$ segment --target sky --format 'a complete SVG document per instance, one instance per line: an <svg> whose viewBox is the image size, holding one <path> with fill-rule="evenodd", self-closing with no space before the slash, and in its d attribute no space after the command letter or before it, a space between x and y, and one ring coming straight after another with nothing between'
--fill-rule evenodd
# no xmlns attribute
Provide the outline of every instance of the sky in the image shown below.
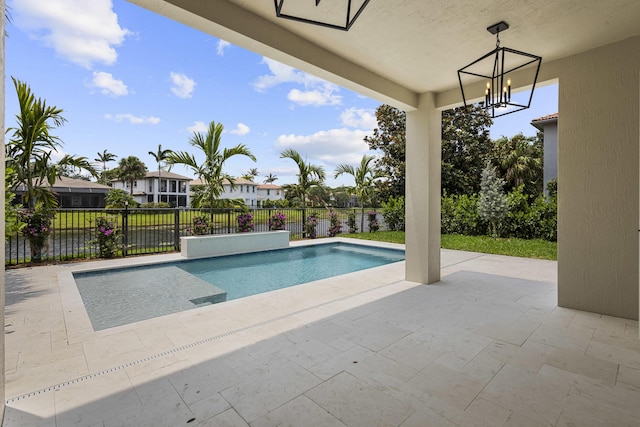
<svg viewBox="0 0 640 427"><path fill-rule="evenodd" d="M225 172L237 177L256 167L260 173L255 182L262 182L267 174L277 175L277 185L296 182L297 167L292 160L278 158L283 149L294 148L309 163L325 166L328 186L353 185L353 178L344 175L335 181L334 170L340 164L358 165L363 155L372 154L363 138L372 134L376 125L375 110L382 103L191 28L122 0L7 0L12 18L6 41L6 128L14 127L19 109L12 77L27 83L35 95L62 109L67 123L51 132L63 141L63 150L57 155L73 154L93 160L105 150L119 157L138 156L152 172L158 168L149 151L157 152L159 143L165 149L196 153L188 143L194 132L205 132L211 120L224 125L223 148L245 143L257 159L257 163L243 156L234 157L226 163ZM530 123L532 119L557 112L557 84L536 89L530 109L495 119L490 137L513 136L521 132L528 136L535 136L536 130ZM178 165L171 171L193 178L190 170ZM108 169L118 165L110 162Z"/></svg>

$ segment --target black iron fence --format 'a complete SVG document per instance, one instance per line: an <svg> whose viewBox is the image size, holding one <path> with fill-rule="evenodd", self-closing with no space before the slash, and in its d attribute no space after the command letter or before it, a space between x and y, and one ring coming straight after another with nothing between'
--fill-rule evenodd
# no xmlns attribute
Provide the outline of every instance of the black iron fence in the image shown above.
<svg viewBox="0 0 640 427"><path fill-rule="evenodd" d="M105 218L117 225L119 238L117 256L124 256L180 251L180 237L189 235L195 217L205 217L209 226L209 234L223 234L236 233L238 229L238 216L247 212L231 209L178 209L56 209L52 224L52 230L43 252L43 258L52 261L59 261L99 257L99 249L96 239L97 228L96 223L99 218ZM253 217L253 232L269 231L269 219L278 212L284 213L286 217L285 229L290 231L291 241L310 237L305 232L303 220L313 214L317 217L316 237L326 237L330 235L331 224L329 210L325 208L307 208L303 209L254 209L249 211ZM5 246L5 264L14 265L30 262L31 258L29 242L18 232L9 237ZM361 228L362 218L360 209L334 209L341 224L341 233L349 233L348 214L354 214L358 232L362 232ZM376 217L381 230L386 229L382 216L379 212ZM369 231L367 214L365 210L364 225L364 233Z"/></svg>

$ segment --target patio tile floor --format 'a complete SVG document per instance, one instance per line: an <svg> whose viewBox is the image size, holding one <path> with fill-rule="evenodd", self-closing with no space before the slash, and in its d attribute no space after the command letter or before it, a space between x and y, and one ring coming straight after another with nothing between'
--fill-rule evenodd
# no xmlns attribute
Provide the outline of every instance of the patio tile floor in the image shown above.
<svg viewBox="0 0 640 427"><path fill-rule="evenodd" d="M637 425L640 415L640 349L638 322L556 307L556 262L552 262L442 250L442 282L429 286L404 281L404 262L96 332L92 328L72 279L70 271L130 263L165 261L180 257L176 254L11 270L6 272L6 397L5 427L26 426L310 426L568 426Z"/></svg>

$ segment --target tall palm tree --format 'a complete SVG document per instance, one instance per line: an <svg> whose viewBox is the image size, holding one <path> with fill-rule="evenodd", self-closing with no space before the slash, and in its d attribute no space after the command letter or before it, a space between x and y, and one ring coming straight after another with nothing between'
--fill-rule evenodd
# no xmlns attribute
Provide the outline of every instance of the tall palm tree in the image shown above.
<svg viewBox="0 0 640 427"><path fill-rule="evenodd" d="M540 153L537 153L531 138L526 137L522 134L518 134L510 139L502 138L496 141L497 151L497 158L500 167L503 172L505 181L513 188L516 188L523 184L527 184L539 178L542 174L542 159Z"/></svg>
<svg viewBox="0 0 640 427"><path fill-rule="evenodd" d="M158 166L158 190L156 193L156 202L160 202L161 180L161 171L162 169L161 162L166 161L171 153L174 151L167 149L163 150L161 144L159 144L158 149L156 153L149 151L149 154L153 157L156 162ZM168 168L171 169L171 167Z"/></svg>
<svg viewBox="0 0 640 427"><path fill-rule="evenodd" d="M97 155L98 157L94 159L94 161L102 163L103 168L102 169L102 178L104 184L108 186L107 181L108 177L106 173L107 169L106 163L113 161L117 158L117 155L111 153L110 154L106 148L102 153L98 152Z"/></svg>
<svg viewBox="0 0 640 427"><path fill-rule="evenodd" d="M281 153L280 158L288 158L294 161L298 167L298 183L288 185L288 190L299 197L302 203L302 223L305 224L306 220L306 205L307 195L311 187L322 185L326 177L324 167L305 162L297 151L293 149L287 149ZM303 230L303 237L305 237L305 233Z"/></svg>
<svg viewBox="0 0 640 427"><path fill-rule="evenodd" d="M133 197L134 182L145 177L147 169L144 163L136 156L129 156L120 160L117 173L118 179L129 183L130 193Z"/></svg>
<svg viewBox="0 0 640 427"><path fill-rule="evenodd" d="M97 173L85 157L66 155L55 165L51 156L63 147L60 139L52 134L52 130L64 124L66 120L62 115L63 110L53 106L48 106L45 100L36 98L27 84L17 79L12 77L19 101L20 113L16 116L17 122L17 127L7 129L7 133L13 132L6 146L6 166L14 171L10 188L14 189L21 184L25 186L25 198L30 209L35 209L37 203L42 203L45 208L57 206L57 201L50 189L65 168L75 168L89 171L93 176Z"/></svg>
<svg viewBox="0 0 640 427"><path fill-rule="evenodd" d="M314 186L321 185L324 181L326 177L324 167L305 162L297 151L293 149L287 149L281 153L280 158L288 158L294 161L298 167L298 183L289 186L291 190L301 198L303 205L303 210L306 205L306 199L309 189Z"/></svg>
<svg viewBox="0 0 640 427"><path fill-rule="evenodd" d="M226 178L233 188L234 182L233 178L222 171L226 161L233 156L240 155L246 156L256 161L255 157L244 144L239 144L233 147L221 149L221 136L224 128L222 124L211 121L206 135L195 131L189 142L190 145L200 150L205 157L204 163L198 162L193 154L183 151L170 153L167 158L168 165L182 164L190 168L196 176L204 182L203 191L197 194L193 201L194 206L206 206L213 207L214 201L219 198L223 191L223 183Z"/></svg>
<svg viewBox="0 0 640 427"><path fill-rule="evenodd" d="M265 180L263 181L265 184L269 184L275 182L278 178L277 176L271 173L269 173L266 177L265 175Z"/></svg>
<svg viewBox="0 0 640 427"><path fill-rule="evenodd" d="M346 164L341 164L336 168L334 177L337 178L343 174L353 175L355 182L354 190L361 205L362 212L361 219L361 232L363 231L364 223L364 214L365 204L371 201L371 199L375 187L374 180L381 177L375 170L372 163L375 159L375 156L364 155L359 166L355 169L352 165Z"/></svg>

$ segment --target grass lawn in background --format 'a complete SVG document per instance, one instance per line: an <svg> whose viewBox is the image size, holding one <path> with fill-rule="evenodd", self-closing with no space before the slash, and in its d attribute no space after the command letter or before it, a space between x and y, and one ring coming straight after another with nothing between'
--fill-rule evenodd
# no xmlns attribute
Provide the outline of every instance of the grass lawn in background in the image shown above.
<svg viewBox="0 0 640 427"><path fill-rule="evenodd" d="M557 260L557 242L551 242L539 239L530 240L511 238L502 238L494 239L488 236L468 236L449 234L441 235L441 248L448 249L521 257L551 260ZM342 234L338 236L403 244L405 243L405 233L400 231L381 231L373 233Z"/></svg>

